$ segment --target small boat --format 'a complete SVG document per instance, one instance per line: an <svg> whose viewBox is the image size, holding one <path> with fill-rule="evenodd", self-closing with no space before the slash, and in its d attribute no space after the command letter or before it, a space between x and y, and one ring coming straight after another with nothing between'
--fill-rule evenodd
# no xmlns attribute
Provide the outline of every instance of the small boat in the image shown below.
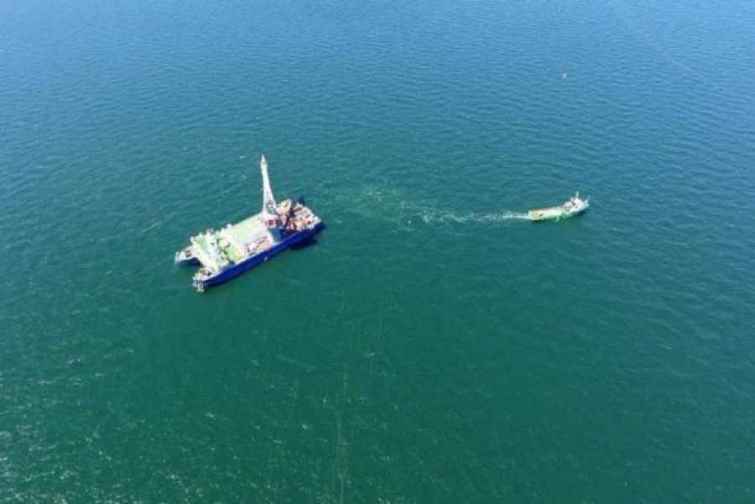
<svg viewBox="0 0 755 504"><path fill-rule="evenodd" d="M580 197L578 191L574 196L570 198L562 204L558 206L545 208L532 209L528 211L528 216L531 221L536 222L548 220L559 220L571 217L583 213L589 206L589 199Z"/></svg>

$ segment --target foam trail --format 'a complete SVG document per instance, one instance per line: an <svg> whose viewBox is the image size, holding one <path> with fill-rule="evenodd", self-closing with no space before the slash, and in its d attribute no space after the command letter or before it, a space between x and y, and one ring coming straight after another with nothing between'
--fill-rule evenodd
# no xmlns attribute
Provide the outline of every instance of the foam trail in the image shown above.
<svg viewBox="0 0 755 504"><path fill-rule="evenodd" d="M368 186L353 192L339 194L334 199L338 205L343 207L343 211L354 213L366 218L396 220L402 223L423 222L427 224L456 224L463 223L502 224L509 221L530 221L527 213L516 212L508 210L502 210L495 212L473 212L463 213L438 207L428 202L423 203L412 200L397 190Z"/></svg>
<svg viewBox="0 0 755 504"><path fill-rule="evenodd" d="M422 214L422 220L426 223L497 223L515 220L530 220L529 214L525 213L505 211L494 213L478 213L458 214L451 212L426 212Z"/></svg>

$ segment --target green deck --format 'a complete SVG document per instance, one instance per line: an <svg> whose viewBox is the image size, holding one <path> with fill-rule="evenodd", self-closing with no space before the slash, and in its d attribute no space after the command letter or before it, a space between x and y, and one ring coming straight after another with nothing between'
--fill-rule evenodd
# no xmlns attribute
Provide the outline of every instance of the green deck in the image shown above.
<svg viewBox="0 0 755 504"><path fill-rule="evenodd" d="M247 251L249 246L266 237L268 232L260 217L260 213L214 232L218 241L219 255L221 259L236 263L247 257ZM195 247L195 254L202 264L214 270L219 269L220 265L215 259L213 251L205 235L201 234L195 237L194 243Z"/></svg>

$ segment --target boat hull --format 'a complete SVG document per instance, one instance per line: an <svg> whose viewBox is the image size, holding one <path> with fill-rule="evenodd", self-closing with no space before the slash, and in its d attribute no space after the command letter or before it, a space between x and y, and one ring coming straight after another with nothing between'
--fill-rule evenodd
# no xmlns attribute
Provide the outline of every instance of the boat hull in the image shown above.
<svg viewBox="0 0 755 504"><path fill-rule="evenodd" d="M528 216L531 221L536 223L554 220L559 221L557 220L565 219L582 214L590 207L586 204L578 209L567 210L562 207L556 207L536 209L531 210L528 212Z"/></svg>
<svg viewBox="0 0 755 504"><path fill-rule="evenodd" d="M530 220L534 222L541 222L551 220L556 220L562 218L565 213L560 207L556 207L552 208L547 208L531 210L528 213Z"/></svg>
<svg viewBox="0 0 755 504"><path fill-rule="evenodd" d="M296 232L287 236L281 241L265 251L250 257L233 265L214 276L203 280L194 279L194 287L200 292L205 290L210 287L220 285L242 274L267 261L272 257L288 249L305 243L310 240L319 232L324 228L324 224L320 222L312 228Z"/></svg>
<svg viewBox="0 0 755 504"><path fill-rule="evenodd" d="M191 250L191 246L176 253L175 258L175 264L182 266L200 266L200 260L186 251Z"/></svg>

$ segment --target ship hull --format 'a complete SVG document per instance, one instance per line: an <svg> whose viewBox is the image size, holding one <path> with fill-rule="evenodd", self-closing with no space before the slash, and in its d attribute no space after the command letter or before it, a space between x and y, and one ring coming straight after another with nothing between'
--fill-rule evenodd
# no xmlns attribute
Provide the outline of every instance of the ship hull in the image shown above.
<svg viewBox="0 0 755 504"><path fill-rule="evenodd" d="M312 228L307 230L299 231L287 236L281 241L270 248L258 254L237 263L214 276L203 280L194 280L194 286L197 290L202 291L210 287L220 285L242 274L267 261L272 257L288 249L298 245L302 245L310 240L319 232L324 228L324 224L320 222Z"/></svg>
<svg viewBox="0 0 755 504"><path fill-rule="evenodd" d="M559 220L579 215L587 209L583 209L576 211L565 211L561 209L540 209L538 210L532 210L528 212L529 219L533 222L543 222L553 220Z"/></svg>
<svg viewBox="0 0 755 504"><path fill-rule="evenodd" d="M565 214L565 212L562 208L558 207L551 208L547 208L531 210L528 213L530 220L534 222L540 222L550 220L554 220L562 218Z"/></svg>
<svg viewBox="0 0 755 504"><path fill-rule="evenodd" d="M182 266L198 266L202 263L196 258L190 258L186 259L183 259L175 261L177 265Z"/></svg>
<svg viewBox="0 0 755 504"><path fill-rule="evenodd" d="M190 246L176 253L175 258L175 264L182 266L198 266L201 264L198 258L190 254L191 246Z"/></svg>
<svg viewBox="0 0 755 504"><path fill-rule="evenodd" d="M562 207L556 207L536 209L531 210L528 212L528 216L531 221L536 223L539 222L564 219L579 215L585 212L590 206L586 204L578 209L567 210Z"/></svg>

